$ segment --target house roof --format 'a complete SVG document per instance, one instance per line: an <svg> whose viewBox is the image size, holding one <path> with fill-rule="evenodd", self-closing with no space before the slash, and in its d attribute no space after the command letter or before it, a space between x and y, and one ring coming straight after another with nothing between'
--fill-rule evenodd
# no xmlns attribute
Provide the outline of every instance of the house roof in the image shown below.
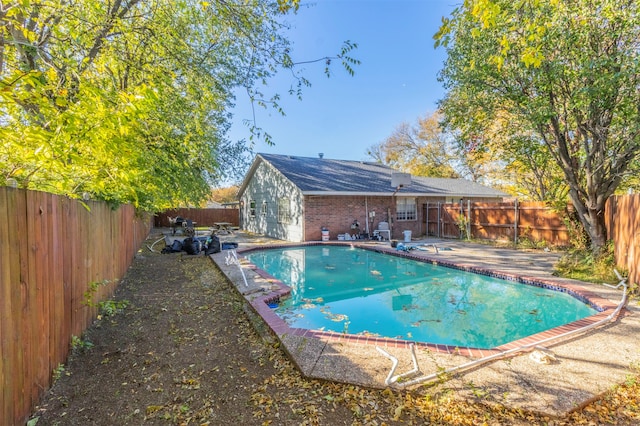
<svg viewBox="0 0 640 426"><path fill-rule="evenodd" d="M391 186L392 173L397 171L383 164L372 162L340 160L259 153L256 157L239 191L241 195L260 162L264 161L270 164L295 185L306 195L375 195L379 196L390 195L424 196L465 197L503 197L508 195L500 191L463 179L436 178L412 176L410 184L400 188L396 193L396 188Z"/></svg>

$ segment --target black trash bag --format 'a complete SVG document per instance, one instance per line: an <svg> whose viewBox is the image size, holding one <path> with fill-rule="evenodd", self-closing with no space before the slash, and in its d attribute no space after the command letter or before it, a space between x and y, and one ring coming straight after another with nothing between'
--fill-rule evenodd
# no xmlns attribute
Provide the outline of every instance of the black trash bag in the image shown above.
<svg viewBox="0 0 640 426"><path fill-rule="evenodd" d="M210 237L204 236L202 237L195 237L194 240L196 240L199 242L200 246L200 251L206 253L206 251L208 248L210 240L211 240Z"/></svg>
<svg viewBox="0 0 640 426"><path fill-rule="evenodd" d="M183 249L186 253L192 255L196 255L201 252L203 248L203 243L198 239L189 237L184 239L183 244L182 242Z"/></svg>
<svg viewBox="0 0 640 426"><path fill-rule="evenodd" d="M180 252L183 250L183 246L182 242L178 240L174 240L172 244L170 245L165 246L165 248L163 248L162 253L173 253Z"/></svg>
<svg viewBox="0 0 640 426"><path fill-rule="evenodd" d="M207 239L207 245L205 253L206 255L210 255L215 253L219 253L221 250L221 244L218 236L214 235L213 235Z"/></svg>

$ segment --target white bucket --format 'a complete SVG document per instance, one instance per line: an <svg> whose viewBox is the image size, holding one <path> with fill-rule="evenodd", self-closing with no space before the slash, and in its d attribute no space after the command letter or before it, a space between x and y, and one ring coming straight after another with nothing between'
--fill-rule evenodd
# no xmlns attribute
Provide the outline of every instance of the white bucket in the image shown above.
<svg viewBox="0 0 640 426"><path fill-rule="evenodd" d="M322 241L329 241L329 231L327 230L322 230Z"/></svg>
<svg viewBox="0 0 640 426"><path fill-rule="evenodd" d="M405 230L404 232L403 230L404 238L404 242L411 242L412 231L410 230Z"/></svg>

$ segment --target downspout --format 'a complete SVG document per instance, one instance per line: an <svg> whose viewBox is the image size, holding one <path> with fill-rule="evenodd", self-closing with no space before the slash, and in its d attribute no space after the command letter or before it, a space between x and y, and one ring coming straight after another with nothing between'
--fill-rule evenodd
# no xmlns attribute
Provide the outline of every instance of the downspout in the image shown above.
<svg viewBox="0 0 640 426"><path fill-rule="evenodd" d="M307 195L306 197L303 193L302 196L302 201L303 199L301 210L301 219L300 226L302 230L302 240L303 242L307 241L306 236L306 223L307 225L306 218L306 209Z"/></svg>
<svg viewBox="0 0 640 426"><path fill-rule="evenodd" d="M394 221L391 216L391 207L389 207L387 213L388 220L390 228L390 231L389 236L390 242L393 238L393 229L395 224ZM391 199L391 206L397 206L397 202L394 202L397 193L402 187L402 185L399 185L392 194ZM397 209L396 212L397 214Z"/></svg>
<svg viewBox="0 0 640 426"><path fill-rule="evenodd" d="M365 212L366 228L366 232L369 239L370 234L369 229L369 223L370 217L369 219L368 204L368 198L365 194Z"/></svg>

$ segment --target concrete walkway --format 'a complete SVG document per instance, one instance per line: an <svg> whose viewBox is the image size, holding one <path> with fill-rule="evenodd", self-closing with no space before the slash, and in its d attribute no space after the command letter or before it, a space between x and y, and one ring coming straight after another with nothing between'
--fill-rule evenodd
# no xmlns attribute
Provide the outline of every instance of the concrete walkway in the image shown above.
<svg viewBox="0 0 640 426"><path fill-rule="evenodd" d="M469 398L558 417L583 406L640 369L640 307L637 299L631 301L614 322L557 344L545 346L556 360L548 364L540 363L533 359L531 352L487 363L459 374L442 376L435 383L434 390L453 389L459 397ZM274 329L285 349L302 372L309 377L356 384L369 387L384 388L392 363L372 345L355 342L349 339L328 339L296 335ZM435 244L439 252L427 245L424 251L411 251L427 259L440 260L461 265L489 269L503 273L555 281L560 284L579 285L614 304L619 304L622 292L603 286L552 277L553 265L561 257L558 253L537 251L521 251L505 248L499 248L457 241L429 239L414 241L410 244ZM228 251L224 251L211 257L249 303L280 287L249 268L243 268L247 282L247 286L237 265L231 264ZM439 373L446 369L468 363L472 359L460 353L447 354L420 348L416 355L421 372L426 375ZM239 243L239 249L283 243L284 242L240 232L220 237L222 241L234 241ZM387 345L383 349L399 360L397 374L413 369L411 351L403 346ZM368 242L364 244L388 247L389 243Z"/></svg>

